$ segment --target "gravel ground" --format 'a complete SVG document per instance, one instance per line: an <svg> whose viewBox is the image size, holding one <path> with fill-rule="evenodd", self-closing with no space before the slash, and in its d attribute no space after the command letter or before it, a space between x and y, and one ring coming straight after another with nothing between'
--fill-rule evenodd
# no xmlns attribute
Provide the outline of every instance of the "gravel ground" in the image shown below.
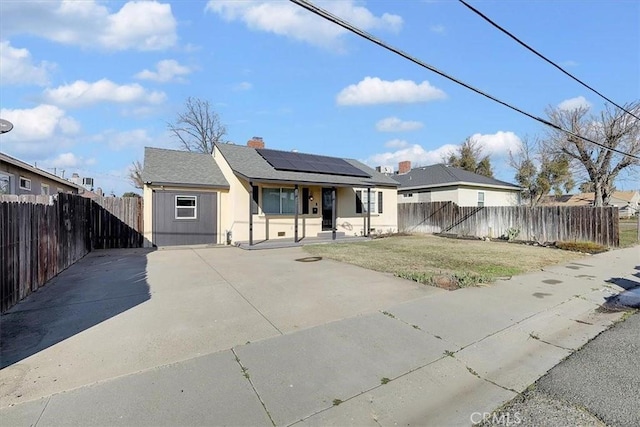
<svg viewBox="0 0 640 427"><path fill-rule="evenodd" d="M482 425L487 426L598 426L624 427L640 426L640 312L636 312L625 320L601 334L567 359L552 369L535 383L533 387L498 410Z"/></svg>

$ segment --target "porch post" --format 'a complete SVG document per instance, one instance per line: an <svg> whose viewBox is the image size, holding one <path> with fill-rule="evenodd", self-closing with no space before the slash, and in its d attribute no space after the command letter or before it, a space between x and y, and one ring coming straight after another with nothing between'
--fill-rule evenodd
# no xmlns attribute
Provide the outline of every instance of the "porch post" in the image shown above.
<svg viewBox="0 0 640 427"><path fill-rule="evenodd" d="M252 246L253 244L253 202L254 204L253 195L253 189L254 187L252 182L249 182L249 245Z"/></svg>
<svg viewBox="0 0 640 427"><path fill-rule="evenodd" d="M294 242L298 243L298 221L299 209L298 205L299 197L299 191L298 184L295 185L294 194L295 211L294 228Z"/></svg>
<svg viewBox="0 0 640 427"><path fill-rule="evenodd" d="M336 187L332 187L332 191L331 195L332 199L332 240L336 240L336 223L337 219L336 198Z"/></svg>
<svg viewBox="0 0 640 427"><path fill-rule="evenodd" d="M371 216L371 190L368 186L367 191L367 229L366 233L367 237L370 237L371 223L370 224Z"/></svg>

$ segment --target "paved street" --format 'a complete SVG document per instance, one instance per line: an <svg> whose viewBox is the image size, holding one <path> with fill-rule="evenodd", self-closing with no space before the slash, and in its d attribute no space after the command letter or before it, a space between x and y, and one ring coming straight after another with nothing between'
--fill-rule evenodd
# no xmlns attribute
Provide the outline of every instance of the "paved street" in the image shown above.
<svg viewBox="0 0 640 427"><path fill-rule="evenodd" d="M635 314L597 337L567 359L552 369L522 396L518 397L499 411L495 417L490 416L487 425L505 425L500 420L519 418L522 426L550 426L567 425L632 427L640 425L640 370L637 365L640 360L640 312Z"/></svg>
<svg viewBox="0 0 640 427"><path fill-rule="evenodd" d="M391 425L471 425L474 414L488 412L510 401L561 361L620 318L622 313L597 309L638 281L638 251L634 248L610 252L481 287L448 292L328 260L310 260L301 248L246 252L235 248L183 248L154 251L124 250L94 252L2 317L2 367L0 374L0 415L4 425Z"/></svg>

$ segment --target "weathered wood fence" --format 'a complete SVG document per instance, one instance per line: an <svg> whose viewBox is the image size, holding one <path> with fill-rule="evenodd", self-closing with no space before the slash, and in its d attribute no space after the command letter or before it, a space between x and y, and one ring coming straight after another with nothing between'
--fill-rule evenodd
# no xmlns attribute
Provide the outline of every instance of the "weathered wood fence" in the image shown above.
<svg viewBox="0 0 640 427"><path fill-rule="evenodd" d="M76 195L60 193L54 196L0 196L0 312L3 312L31 293L94 249L111 248L141 247L143 243L142 232L142 200L138 198L108 198L93 200Z"/></svg>
<svg viewBox="0 0 640 427"><path fill-rule="evenodd" d="M604 207L598 208L582 206L561 207L557 206L543 207L510 206L506 207L461 207L451 202L433 202L429 203L408 203L398 204L398 227L401 232L443 233L463 236L490 237L496 238L508 235L509 228L519 231L515 240L543 242L568 241L589 241L612 247L619 247L619 228L618 207Z"/></svg>

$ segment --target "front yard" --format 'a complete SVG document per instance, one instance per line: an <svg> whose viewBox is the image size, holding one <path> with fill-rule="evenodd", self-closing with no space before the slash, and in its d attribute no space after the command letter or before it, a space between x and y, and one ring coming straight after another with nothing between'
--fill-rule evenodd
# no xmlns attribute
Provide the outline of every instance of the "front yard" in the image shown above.
<svg viewBox="0 0 640 427"><path fill-rule="evenodd" d="M305 246L305 250L314 256L320 256L378 271L392 273L396 276L449 289L490 282L497 279L539 269L545 266L561 263L581 257L582 255L557 249L499 242L490 242L475 240L459 240L427 235L416 235L412 236L396 236L377 239L368 242L314 245Z"/></svg>

